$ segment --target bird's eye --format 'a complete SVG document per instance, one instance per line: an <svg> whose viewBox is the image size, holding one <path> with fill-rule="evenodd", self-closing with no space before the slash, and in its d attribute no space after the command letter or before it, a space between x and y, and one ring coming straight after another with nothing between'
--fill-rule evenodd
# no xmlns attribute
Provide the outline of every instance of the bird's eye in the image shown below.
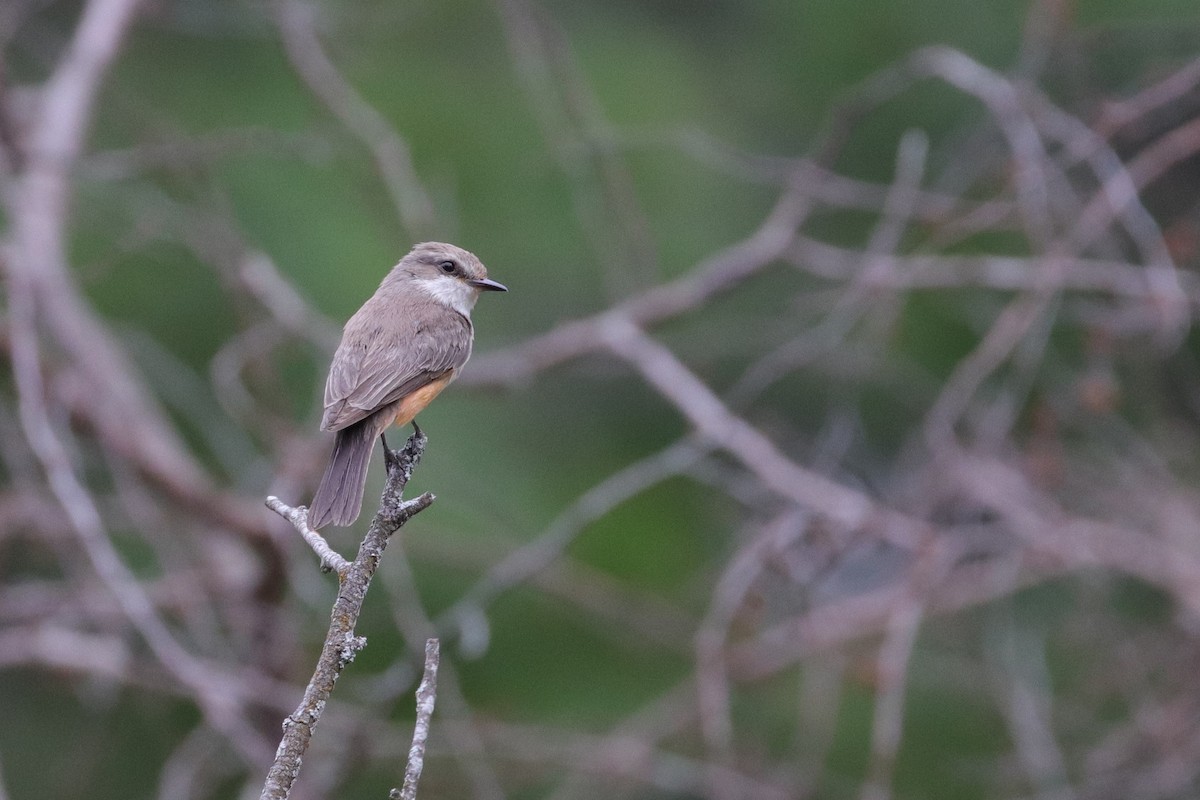
<svg viewBox="0 0 1200 800"><path fill-rule="evenodd" d="M442 271L446 273L453 273L456 268L455 262L448 260L439 263L439 266Z"/></svg>

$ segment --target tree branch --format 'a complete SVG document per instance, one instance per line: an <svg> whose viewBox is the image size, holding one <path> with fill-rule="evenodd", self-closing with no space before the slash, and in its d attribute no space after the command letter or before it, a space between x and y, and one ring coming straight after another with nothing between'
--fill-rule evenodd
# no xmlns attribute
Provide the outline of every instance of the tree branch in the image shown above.
<svg viewBox="0 0 1200 800"><path fill-rule="evenodd" d="M265 505L290 522L314 551L320 560L321 569L325 572L335 571L341 580L346 578L351 565L347 560L331 548L323 536L317 531L311 528L308 523L308 509L304 506L290 507L275 496L268 496Z"/></svg>
<svg viewBox="0 0 1200 800"><path fill-rule="evenodd" d="M312 93L345 127L367 147L389 194L400 222L414 239L426 238L438 229L434 204L422 184L413 165L409 146L379 111L362 97L344 77L327 54L317 34L314 9L299 0L280 0L273 5L283 45L293 67Z"/></svg>
<svg viewBox="0 0 1200 800"><path fill-rule="evenodd" d="M416 693L417 702L412 745L410 749L402 789L397 793L394 789L391 795L401 800L415 800L417 787L423 768L426 745L429 733L430 721L436 701L437 677L440 660L439 639L431 638L426 641L424 674Z"/></svg>
<svg viewBox="0 0 1200 800"><path fill-rule="evenodd" d="M259 800L285 800L298 776L302 760L338 677L366 643L365 637L355 636L355 629L368 588L391 536L413 516L431 505L435 497L427 492L412 500L403 500L403 491L424 451L428 439L418 429L408 440L402 451L387 451L387 481L382 495L379 510L372 522L354 560L343 573L339 570L339 591L333 607L328 633L313 676L306 688L301 703L283 722L283 734ZM295 516L269 503L272 508L295 524ZM279 503L284 509L293 510Z"/></svg>

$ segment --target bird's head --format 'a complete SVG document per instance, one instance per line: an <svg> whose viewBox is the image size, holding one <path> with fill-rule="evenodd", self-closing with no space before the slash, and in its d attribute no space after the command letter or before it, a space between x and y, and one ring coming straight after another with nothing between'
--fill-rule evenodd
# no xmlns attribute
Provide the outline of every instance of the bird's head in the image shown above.
<svg viewBox="0 0 1200 800"><path fill-rule="evenodd" d="M508 291L504 285L488 278L486 267L473 253L451 244L436 242L426 242L417 245L402 259L393 273L413 282L415 286L424 290L434 299L467 316L482 292L487 291Z"/></svg>

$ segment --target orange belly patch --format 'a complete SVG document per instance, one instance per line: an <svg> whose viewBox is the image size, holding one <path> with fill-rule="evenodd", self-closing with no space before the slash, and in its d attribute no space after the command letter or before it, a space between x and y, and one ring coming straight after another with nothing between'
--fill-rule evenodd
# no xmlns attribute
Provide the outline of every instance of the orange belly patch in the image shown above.
<svg viewBox="0 0 1200 800"><path fill-rule="evenodd" d="M407 425L450 383L453 376L453 371L447 371L444 376L435 380L403 398L398 404L394 424L401 426Z"/></svg>

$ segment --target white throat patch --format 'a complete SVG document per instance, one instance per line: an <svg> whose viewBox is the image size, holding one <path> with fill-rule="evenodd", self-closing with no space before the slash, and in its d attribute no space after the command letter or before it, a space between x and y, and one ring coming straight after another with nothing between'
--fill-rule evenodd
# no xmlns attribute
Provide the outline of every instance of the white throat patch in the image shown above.
<svg viewBox="0 0 1200 800"><path fill-rule="evenodd" d="M471 310L478 298L479 292L458 278L440 275L434 278L418 281L418 285L422 287L433 299L469 318Z"/></svg>

